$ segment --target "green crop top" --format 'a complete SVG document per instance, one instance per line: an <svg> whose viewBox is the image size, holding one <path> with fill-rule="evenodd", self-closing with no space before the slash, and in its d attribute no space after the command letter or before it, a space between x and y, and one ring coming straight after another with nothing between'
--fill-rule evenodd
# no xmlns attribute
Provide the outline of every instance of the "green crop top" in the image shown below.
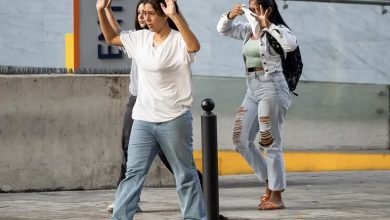
<svg viewBox="0 0 390 220"><path fill-rule="evenodd" d="M262 67L262 65L259 48L259 44L258 40L254 40L250 39L244 44L243 51L243 55L245 56L246 68L257 67Z"/></svg>

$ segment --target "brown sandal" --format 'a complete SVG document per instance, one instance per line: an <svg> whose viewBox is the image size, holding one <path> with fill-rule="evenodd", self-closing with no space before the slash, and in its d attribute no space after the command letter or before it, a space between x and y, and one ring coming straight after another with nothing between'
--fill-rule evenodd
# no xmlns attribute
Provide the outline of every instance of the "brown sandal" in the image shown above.
<svg viewBox="0 0 390 220"><path fill-rule="evenodd" d="M260 199L260 204L258 205L258 209L259 208L270 199L270 194L265 194L261 196Z"/></svg>
<svg viewBox="0 0 390 220"><path fill-rule="evenodd" d="M284 203L283 202L278 205L270 202L268 201L264 203L260 206L259 207L258 209L261 210L272 210L281 209L285 209Z"/></svg>

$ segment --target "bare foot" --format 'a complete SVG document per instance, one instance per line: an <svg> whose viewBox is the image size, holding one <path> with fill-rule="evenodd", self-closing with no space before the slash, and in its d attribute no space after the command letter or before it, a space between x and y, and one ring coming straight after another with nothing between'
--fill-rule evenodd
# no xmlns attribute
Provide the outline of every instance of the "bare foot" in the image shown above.
<svg viewBox="0 0 390 220"><path fill-rule="evenodd" d="M266 201L278 207L280 206L284 206L283 199L282 201L281 191L272 191L271 195L268 201Z"/></svg>
<svg viewBox="0 0 390 220"><path fill-rule="evenodd" d="M266 181L265 193L260 197L260 204L258 205L258 209L259 208L266 202L270 199L272 192L269 188L268 185L268 181Z"/></svg>

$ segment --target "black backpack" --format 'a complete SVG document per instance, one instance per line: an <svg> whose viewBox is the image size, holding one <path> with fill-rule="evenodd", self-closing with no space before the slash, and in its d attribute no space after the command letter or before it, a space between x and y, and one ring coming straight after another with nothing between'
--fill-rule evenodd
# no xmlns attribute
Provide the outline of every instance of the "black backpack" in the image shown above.
<svg viewBox="0 0 390 220"><path fill-rule="evenodd" d="M284 56L284 52L282 48L275 38L271 35L272 34L267 33L267 37L270 44L273 49L280 55L282 62L283 73L287 82L290 91L297 95L297 93L293 92L296 88L300 77L302 73L303 65L299 48L299 45L294 51L288 52L287 53L286 59Z"/></svg>

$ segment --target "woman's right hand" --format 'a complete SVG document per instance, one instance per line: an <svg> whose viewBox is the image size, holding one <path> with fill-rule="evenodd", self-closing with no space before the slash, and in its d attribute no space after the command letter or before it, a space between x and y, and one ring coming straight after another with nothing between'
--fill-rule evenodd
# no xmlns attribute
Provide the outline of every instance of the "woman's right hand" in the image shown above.
<svg viewBox="0 0 390 220"><path fill-rule="evenodd" d="M242 7L241 5L237 4L233 6L233 7L228 14L228 19L233 19L238 16L241 15L245 14L244 13L244 12L241 7Z"/></svg>
<svg viewBox="0 0 390 220"><path fill-rule="evenodd" d="M106 10L107 8L111 8L111 6L112 0L108 0L108 2L106 6L105 5Z"/></svg>
<svg viewBox="0 0 390 220"><path fill-rule="evenodd" d="M257 16L254 16L259 23L261 29L266 28L268 28L271 24L270 20L269 22L269 17L272 12L272 8L270 7L264 10L261 4L259 8L256 7L255 9L256 13Z"/></svg>
<svg viewBox="0 0 390 220"><path fill-rule="evenodd" d="M97 0L96 6L97 10L102 10L106 8L110 3L111 5L111 1L109 0Z"/></svg>

